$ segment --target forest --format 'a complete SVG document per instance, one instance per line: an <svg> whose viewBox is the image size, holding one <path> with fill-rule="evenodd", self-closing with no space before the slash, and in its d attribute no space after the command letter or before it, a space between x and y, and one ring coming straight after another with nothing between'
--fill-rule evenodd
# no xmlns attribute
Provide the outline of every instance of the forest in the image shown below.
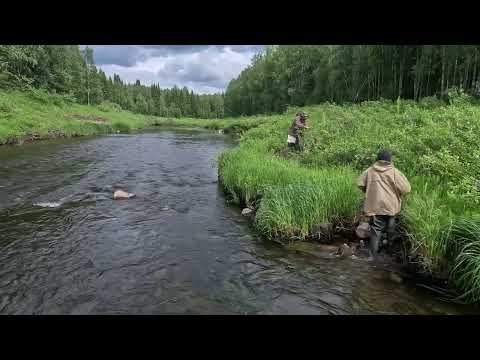
<svg viewBox="0 0 480 360"><path fill-rule="evenodd" d="M443 99L447 97L448 88L460 88L470 95L478 96L480 92L480 45L367 45L281 45L267 47L265 52L255 56L250 66L229 83L225 96L225 107L227 114L231 116L276 113L284 112L288 106L308 106L325 102L341 104L383 99L394 100L398 98L417 100L428 97Z"/></svg>
<svg viewBox="0 0 480 360"><path fill-rule="evenodd" d="M78 45L0 45L0 89L23 89L28 88L41 89L66 96L81 104L92 105L115 103L123 109L142 114L164 117L217 118L224 117L223 94L202 95L196 94L185 87L181 88L176 86L170 89L163 89L157 84L149 86L142 85L138 79L134 84L125 83L116 73L113 78L107 76L103 71L95 66L94 61L93 50L88 47L82 50Z"/></svg>

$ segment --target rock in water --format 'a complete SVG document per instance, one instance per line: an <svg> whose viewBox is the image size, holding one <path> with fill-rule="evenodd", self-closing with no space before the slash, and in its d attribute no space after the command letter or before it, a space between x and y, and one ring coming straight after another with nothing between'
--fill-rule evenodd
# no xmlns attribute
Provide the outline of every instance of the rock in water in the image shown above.
<svg viewBox="0 0 480 360"><path fill-rule="evenodd" d="M118 190L114 192L114 199L129 199L135 196L135 194L125 192L121 190Z"/></svg>
<svg viewBox="0 0 480 360"><path fill-rule="evenodd" d="M248 216L253 214L253 210L250 208L245 208L243 209L241 214L244 216Z"/></svg>
<svg viewBox="0 0 480 360"><path fill-rule="evenodd" d="M46 202L42 203L35 203L34 206L42 207L55 208L60 207L62 205L61 202Z"/></svg>
<svg viewBox="0 0 480 360"><path fill-rule="evenodd" d="M353 255L353 249L346 244L345 243L341 245L338 250L338 255L336 256L343 258L349 257Z"/></svg>
<svg viewBox="0 0 480 360"><path fill-rule="evenodd" d="M401 283L403 282L403 278L398 274L392 272L391 274L390 272L390 280L397 283Z"/></svg>

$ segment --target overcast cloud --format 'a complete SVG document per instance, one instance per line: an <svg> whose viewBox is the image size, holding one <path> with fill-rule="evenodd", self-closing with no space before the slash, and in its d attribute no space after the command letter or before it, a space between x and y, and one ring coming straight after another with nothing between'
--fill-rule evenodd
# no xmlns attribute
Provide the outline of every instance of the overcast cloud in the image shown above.
<svg viewBox="0 0 480 360"><path fill-rule="evenodd" d="M155 83L164 88L169 88L175 85L181 87L186 86L198 93L213 93L225 91L229 81L240 73L244 68L248 66L253 55L263 50L264 46L260 45L92 45L95 62L109 77L116 73L125 81L134 83L137 79L143 84L150 85Z"/></svg>

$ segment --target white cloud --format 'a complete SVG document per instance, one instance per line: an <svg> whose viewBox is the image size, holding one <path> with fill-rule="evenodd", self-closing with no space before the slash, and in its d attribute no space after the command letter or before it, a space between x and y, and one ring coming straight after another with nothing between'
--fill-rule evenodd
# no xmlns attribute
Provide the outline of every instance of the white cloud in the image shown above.
<svg viewBox="0 0 480 360"><path fill-rule="evenodd" d="M255 53L261 50L261 46L236 45L232 46L183 46L93 46L95 60L99 67L109 76L113 76L114 73L119 74L123 81L133 83L138 79L143 84L149 85L156 83L165 88L176 85L180 87L186 86L198 93L212 93L224 91L229 81L236 76L247 66Z"/></svg>

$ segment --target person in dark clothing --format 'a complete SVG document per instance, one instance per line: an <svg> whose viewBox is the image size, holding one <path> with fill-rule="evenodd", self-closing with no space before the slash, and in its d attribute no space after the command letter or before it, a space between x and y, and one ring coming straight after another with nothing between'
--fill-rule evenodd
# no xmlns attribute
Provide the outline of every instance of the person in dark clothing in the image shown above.
<svg viewBox="0 0 480 360"><path fill-rule="evenodd" d="M391 154L384 150L379 153L376 161L373 166L369 167L358 179L357 184L366 195L364 203L364 215L370 218L370 247L371 257L375 258L379 248L380 243L383 233L387 233L387 237L390 241L394 233L395 217L401 210L402 198L411 191L411 187L406 177L399 170L395 168L391 159Z"/></svg>
<svg viewBox="0 0 480 360"><path fill-rule="evenodd" d="M289 148L293 147L297 150L301 150L300 142L299 129L303 129L303 128L307 129L309 128L306 124L306 120L308 117L305 113L301 112L297 113L294 120L292 124L289 128L288 131L287 141Z"/></svg>

